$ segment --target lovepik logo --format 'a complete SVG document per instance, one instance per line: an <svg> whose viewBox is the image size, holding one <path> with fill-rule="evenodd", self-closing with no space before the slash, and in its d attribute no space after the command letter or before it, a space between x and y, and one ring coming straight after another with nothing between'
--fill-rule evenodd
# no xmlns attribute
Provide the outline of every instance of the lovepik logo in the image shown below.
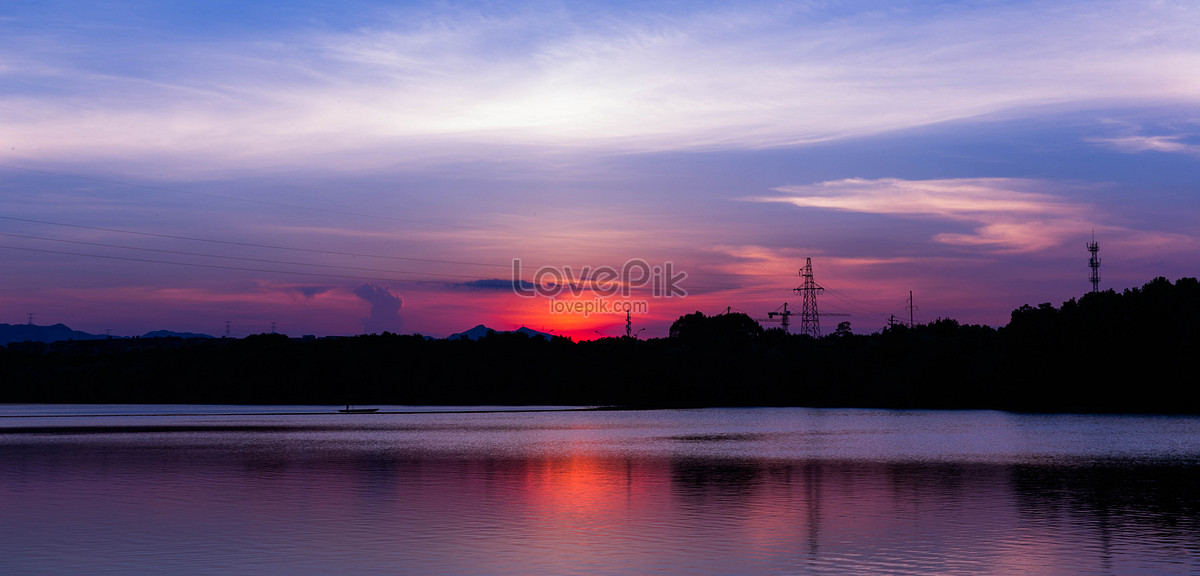
<svg viewBox="0 0 1200 576"><path fill-rule="evenodd" d="M688 292L679 285L689 275L685 272L676 272L672 262L666 262L660 266L653 266L641 258L626 261L619 271L611 266L590 267L585 266L576 271L569 266L556 267L543 265L533 274L532 282L522 281L522 260L515 257L512 272L512 288L517 295L528 298L539 297L555 298L569 294L577 298L587 291L601 297L617 296L630 297L635 290L649 288L652 296L660 298L685 297Z"/></svg>

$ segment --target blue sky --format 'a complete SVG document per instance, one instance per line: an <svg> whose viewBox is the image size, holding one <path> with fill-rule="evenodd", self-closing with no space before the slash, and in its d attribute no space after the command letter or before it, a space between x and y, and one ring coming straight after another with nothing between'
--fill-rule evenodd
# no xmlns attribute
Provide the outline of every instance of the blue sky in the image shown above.
<svg viewBox="0 0 1200 576"><path fill-rule="evenodd" d="M545 305L475 281L509 278L513 258L535 267L619 266L633 258L688 271L686 298L654 299L637 324L658 337L680 313L736 309L761 318L784 302L799 303L797 269L812 257L825 311L846 313L856 332L875 331L915 293L918 320L944 317L999 326L1019 304L1062 301L1088 291L1085 244L1094 232L1103 257L1102 288L1124 289L1160 276L1196 276L1200 243L1200 8L1185 2L437 3L15 2L0 8L0 254L0 322L63 322L82 330L132 334L163 328L240 335L277 327L286 333L348 334L385 329L445 336L481 322L507 329L523 324L580 337L623 334L625 317L550 315Z"/></svg>

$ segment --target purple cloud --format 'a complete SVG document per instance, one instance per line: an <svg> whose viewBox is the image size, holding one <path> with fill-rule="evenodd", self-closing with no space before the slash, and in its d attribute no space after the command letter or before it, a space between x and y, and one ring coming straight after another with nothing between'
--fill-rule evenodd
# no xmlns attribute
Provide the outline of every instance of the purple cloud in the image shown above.
<svg viewBox="0 0 1200 576"><path fill-rule="evenodd" d="M403 298L397 293L385 286L378 286L367 283L359 286L353 290L354 294L371 305L370 316L364 319L364 329L366 333L380 333L385 331L398 332L404 322L400 313L403 303Z"/></svg>

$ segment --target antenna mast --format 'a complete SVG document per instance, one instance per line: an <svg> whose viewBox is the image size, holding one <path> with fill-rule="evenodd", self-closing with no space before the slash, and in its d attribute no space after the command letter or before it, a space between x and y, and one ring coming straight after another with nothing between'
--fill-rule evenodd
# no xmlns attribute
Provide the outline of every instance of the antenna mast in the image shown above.
<svg viewBox="0 0 1200 576"><path fill-rule="evenodd" d="M815 282L812 269L811 258L806 258L806 266L800 270L800 275L803 280L802 286L794 289L795 292L799 292L803 295L802 312L802 328L801 333L817 338L821 337L821 331L819 321L819 316L816 299L816 295L823 292L823 288Z"/></svg>
<svg viewBox="0 0 1200 576"><path fill-rule="evenodd" d="M1087 248L1090 254L1089 265L1091 270L1090 279L1092 286L1092 292L1099 292L1099 282L1100 280L1099 269L1101 261L1098 255L1099 246L1095 240L1093 230L1092 241L1087 244Z"/></svg>

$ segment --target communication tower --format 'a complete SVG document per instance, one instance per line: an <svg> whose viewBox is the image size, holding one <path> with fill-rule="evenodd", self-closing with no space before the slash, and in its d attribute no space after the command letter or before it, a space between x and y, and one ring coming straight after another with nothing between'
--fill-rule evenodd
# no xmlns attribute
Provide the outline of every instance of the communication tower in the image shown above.
<svg viewBox="0 0 1200 576"><path fill-rule="evenodd" d="M1087 248L1090 254L1089 265L1091 271L1090 275L1090 279L1092 286L1092 292L1098 292L1100 279L1099 270L1101 260L1098 256L1099 247L1097 242L1094 240L1094 231L1092 241L1087 244Z"/></svg>

